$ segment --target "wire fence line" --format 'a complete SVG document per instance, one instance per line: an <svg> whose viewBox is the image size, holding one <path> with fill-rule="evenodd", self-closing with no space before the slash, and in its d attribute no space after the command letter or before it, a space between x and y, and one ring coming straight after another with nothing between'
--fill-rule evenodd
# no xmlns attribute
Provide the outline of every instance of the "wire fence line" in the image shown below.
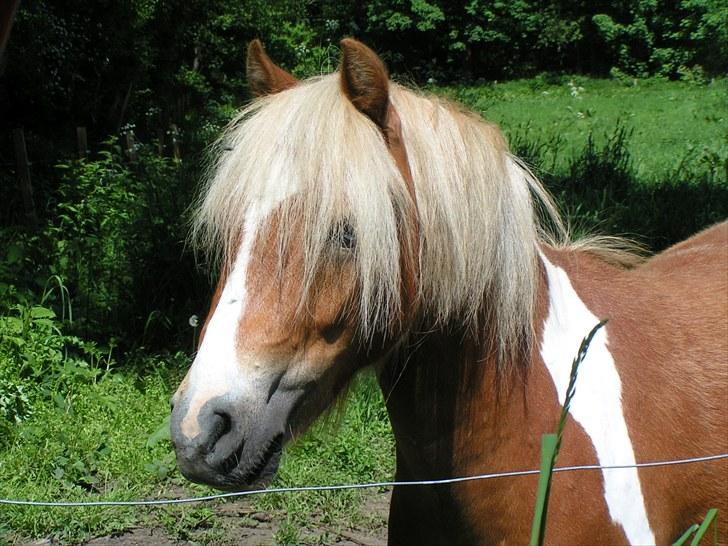
<svg viewBox="0 0 728 546"><path fill-rule="evenodd" d="M0 505L51 507L66 507L151 506L187 504L254 495L322 491L356 490L374 488L401 486L431 486L452 484L471 481L510 477L538 475L541 470L522 470L439 479L412 481L389 481L362 483L287 487L232 492L177 499L162 499L123 501L89 501L69 502L39 501L8 499L0 499ZM715 455L621 465L585 465L554 467L553 473L596 470L610 470L659 467L716 461L728 458L728 453Z"/></svg>

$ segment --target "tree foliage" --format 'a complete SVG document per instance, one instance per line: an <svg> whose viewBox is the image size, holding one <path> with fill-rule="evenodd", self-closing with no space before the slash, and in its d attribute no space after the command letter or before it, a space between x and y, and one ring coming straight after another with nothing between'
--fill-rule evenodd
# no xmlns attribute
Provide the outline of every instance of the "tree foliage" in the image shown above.
<svg viewBox="0 0 728 546"><path fill-rule="evenodd" d="M138 0L87 2L68 0L61 4L48 0L24 0L20 5L0 84L0 120L44 132L61 122L93 127L100 140L133 121L138 132L153 134L157 127L173 122L196 128L224 105L240 103L245 98L244 63L246 46L253 37L262 38L273 58L298 75L310 75L335 68L338 41L347 35L362 38L382 53L391 70L421 83L433 79L442 82L527 76L547 70L607 75L612 70L634 76L659 75L673 78L728 71L728 8L722 0L595 0L446 0L243 0Z"/></svg>
<svg viewBox="0 0 728 546"><path fill-rule="evenodd" d="M612 67L632 75L658 74L674 78L697 65L711 74L728 70L728 8L722 0L643 0L635 1L537 0L367 0L363 1L249 0L139 0L88 2L69 0L61 4L47 0L23 0L8 49L4 79L1 88L4 119L18 123L30 108L43 123L69 117L79 124L101 126L105 134L118 129L131 118L178 118L215 100L243 97L245 47L253 37L262 37L273 56L285 66L297 72L317 72L331 66L331 45L349 34L366 40L386 56L393 70L422 81L432 77L443 80L521 76L547 70L606 74Z"/></svg>

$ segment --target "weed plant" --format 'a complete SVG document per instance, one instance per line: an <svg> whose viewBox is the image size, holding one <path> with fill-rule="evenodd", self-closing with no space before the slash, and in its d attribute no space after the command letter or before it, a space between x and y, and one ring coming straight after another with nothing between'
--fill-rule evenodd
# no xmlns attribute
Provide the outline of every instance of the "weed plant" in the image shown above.
<svg viewBox="0 0 728 546"><path fill-rule="evenodd" d="M67 331L84 338L120 345L123 350L141 347L156 349L169 347L172 341L189 341L187 320L190 315L204 312L209 282L194 264L193 256L184 247L187 228L186 211L192 199L191 176L186 164L158 155L154 146L137 145L135 162L127 161L115 140L111 138L96 158L63 162L56 167L57 185L42 215L42 224L36 229L19 226L0 228L0 283L16 286L19 293L41 294L48 277L60 279L73 300L74 321L66 326ZM50 299L48 304L59 308L60 300Z"/></svg>

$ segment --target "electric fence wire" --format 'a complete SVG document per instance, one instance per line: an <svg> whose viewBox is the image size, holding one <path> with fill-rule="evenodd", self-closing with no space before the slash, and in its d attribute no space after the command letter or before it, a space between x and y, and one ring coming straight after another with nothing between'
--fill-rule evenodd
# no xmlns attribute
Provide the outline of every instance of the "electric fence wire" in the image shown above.
<svg viewBox="0 0 728 546"><path fill-rule="evenodd" d="M540 470L522 470L440 479L409 481L389 481L361 483L271 488L232 492L177 499L163 499L120 501L90 501L68 502L39 501L8 499L0 499L0 505L9 505L55 507L144 506L173 505L194 503L255 495L323 491L351 490L375 488L410 486L429 486L444 485L479 480L535 475L539 475ZM594 470L609 470L659 467L706 462L728 459L728 453L716 455L621 465L602 466L598 465L586 465L555 467L553 473Z"/></svg>

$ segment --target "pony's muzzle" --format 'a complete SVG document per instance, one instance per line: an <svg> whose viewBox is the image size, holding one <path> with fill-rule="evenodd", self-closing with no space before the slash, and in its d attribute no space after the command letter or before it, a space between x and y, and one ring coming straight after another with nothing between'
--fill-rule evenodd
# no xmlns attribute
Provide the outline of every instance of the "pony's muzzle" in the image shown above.
<svg viewBox="0 0 728 546"><path fill-rule="evenodd" d="M179 469L187 479L226 490L241 490L265 485L275 476L284 444L289 438L287 434L289 414L301 396L301 391L283 392L276 390L270 398L241 399L231 395L215 396L202 402L194 396L188 397L183 394L173 401L171 424L171 438L175 447Z"/></svg>
<svg viewBox="0 0 728 546"><path fill-rule="evenodd" d="M240 457L245 445L245 435L240 416L236 415L233 405L224 397L216 397L207 402L195 413L195 408L191 408L189 401L173 401L171 424L171 437L175 447L179 467L183 475L192 481L219 486L221 477L230 473L240 463Z"/></svg>

